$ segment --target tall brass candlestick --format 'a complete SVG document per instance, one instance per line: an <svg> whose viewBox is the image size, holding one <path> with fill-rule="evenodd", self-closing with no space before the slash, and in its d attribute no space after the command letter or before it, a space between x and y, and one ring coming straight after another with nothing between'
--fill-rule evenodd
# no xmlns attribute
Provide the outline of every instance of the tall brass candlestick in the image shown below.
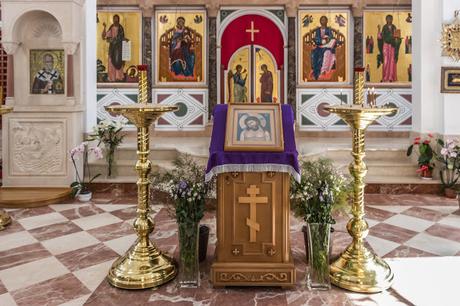
<svg viewBox="0 0 460 306"><path fill-rule="evenodd" d="M10 223L11 225L11 217L2 209L0 209L0 231L5 229ZM14 108L2 105L0 107L0 116L1 116L8 113L12 111L13 109ZM3 100L0 100L0 104L1 102Z"/></svg>
<svg viewBox="0 0 460 306"><path fill-rule="evenodd" d="M340 116L352 129L352 155L354 160L349 166L350 173L354 179L352 212L353 216L347 224L347 230L353 238L352 242L335 262L331 264L330 273L332 283L342 288L357 292L370 293L381 292L391 286L394 276L388 264L376 255L364 245L365 238L368 234L368 224L364 218L365 213L364 206L364 192L365 186L364 179L367 173L367 167L363 160L365 156L365 132L368 126L380 117L395 113L398 108L372 108L364 106L364 81L364 69L357 69L355 77L354 102L351 107L342 106L326 107L327 110Z"/></svg>
<svg viewBox="0 0 460 306"><path fill-rule="evenodd" d="M108 280L113 286L126 289L139 289L155 287L165 283L173 279L177 273L177 269L172 259L158 250L154 244L149 240L149 235L154 229L154 222L149 213L149 191L150 181L148 177L151 170L151 163L148 158L149 152L149 129L150 125L166 112L176 111L179 108L175 106L163 106L147 104L147 66L139 66L139 99L140 103L132 105L123 105L105 107L107 111L114 115L122 115L131 121L137 128L137 151L138 159L135 167L139 177L137 182L138 190L138 200L137 217L134 222L134 228L138 234L138 239L125 255L116 260L109 271Z"/></svg>

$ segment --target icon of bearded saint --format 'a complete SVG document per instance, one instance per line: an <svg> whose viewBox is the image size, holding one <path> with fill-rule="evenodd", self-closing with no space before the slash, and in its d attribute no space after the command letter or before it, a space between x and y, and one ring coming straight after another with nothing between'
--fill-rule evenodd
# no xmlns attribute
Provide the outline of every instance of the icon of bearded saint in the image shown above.
<svg viewBox="0 0 460 306"><path fill-rule="evenodd" d="M64 94L63 86L63 82L61 77L58 71L54 68L54 58L52 54L46 53L43 57L43 68L36 73L33 84L32 89L32 94Z"/></svg>
<svg viewBox="0 0 460 306"><path fill-rule="evenodd" d="M240 134L239 141L248 141L265 142L271 140L271 136L269 131L265 130L266 122L265 118L259 114L245 114L239 119L239 124L242 130Z"/></svg>

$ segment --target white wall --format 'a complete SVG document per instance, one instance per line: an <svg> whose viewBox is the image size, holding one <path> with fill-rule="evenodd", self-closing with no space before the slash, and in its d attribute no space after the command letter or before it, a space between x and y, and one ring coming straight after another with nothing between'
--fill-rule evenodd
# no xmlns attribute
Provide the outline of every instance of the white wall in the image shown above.
<svg viewBox="0 0 460 306"><path fill-rule="evenodd" d="M83 101L86 105L85 128L83 129L87 132L90 132L92 128L97 122L97 74L96 69L97 53L96 30L97 32L96 23L96 15L97 13L96 0L86 0L84 7L85 14L84 15L84 22L81 23L84 25L84 36L82 40L84 54L82 58L82 70L83 70L81 82L83 85L82 89L83 91L82 97Z"/></svg>
<svg viewBox="0 0 460 306"><path fill-rule="evenodd" d="M446 66L460 66L460 63L456 63L449 58L442 56L441 40L442 26L443 23L451 23L454 19L454 11L460 9L460 0L412 0L413 18L413 111L413 128L414 132L423 133L438 133L444 135L460 136L460 94L443 94L440 92L441 84L441 67Z"/></svg>
<svg viewBox="0 0 460 306"><path fill-rule="evenodd" d="M444 131L443 135L460 135L460 94L442 94L443 98L444 106ZM442 15L444 23L450 23L454 21L454 10L460 10L460 0L443 0L443 10ZM451 58L447 57L442 57L442 66L456 66L460 67L460 63L454 62Z"/></svg>

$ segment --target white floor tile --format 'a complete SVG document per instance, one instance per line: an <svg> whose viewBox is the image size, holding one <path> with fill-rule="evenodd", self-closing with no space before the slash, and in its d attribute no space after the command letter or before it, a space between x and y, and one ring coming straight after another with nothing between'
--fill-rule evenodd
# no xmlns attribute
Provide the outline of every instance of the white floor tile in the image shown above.
<svg viewBox="0 0 460 306"><path fill-rule="evenodd" d="M68 221L68 219L59 213L58 212L55 212L51 213L45 214L24 218L17 221L24 227L24 228L28 230L54 224Z"/></svg>
<svg viewBox="0 0 460 306"><path fill-rule="evenodd" d="M395 242L383 239L370 235L369 234L366 238L367 241L371 246L378 256L382 257L383 256L389 253L398 247L401 244L395 243Z"/></svg>
<svg viewBox="0 0 460 306"><path fill-rule="evenodd" d="M123 220L109 213L101 213L103 214L99 214L81 218L73 220L74 223L84 230L87 230L108 225L115 223L122 222Z"/></svg>
<svg viewBox="0 0 460 306"><path fill-rule="evenodd" d="M420 206L423 208L432 210L445 214L450 214L458 210L459 209L458 206Z"/></svg>
<svg viewBox="0 0 460 306"><path fill-rule="evenodd" d="M385 291L384 292L370 295L369 294L351 293L346 293L347 297L352 301L352 305L361 306L376 306L380 305L397 306L407 306L407 304L398 300L399 299L389 292Z"/></svg>
<svg viewBox="0 0 460 306"><path fill-rule="evenodd" d="M70 271L54 257L48 257L43 259L24 264L0 271L0 278L7 290L11 292L18 289L27 287L34 284L47 280L61 276L68 273Z"/></svg>
<svg viewBox="0 0 460 306"><path fill-rule="evenodd" d="M92 266L73 272L73 273L89 290L94 291L101 283L105 279L112 264L114 260L111 260Z"/></svg>
<svg viewBox="0 0 460 306"><path fill-rule="evenodd" d="M130 235L111 240L104 242L104 244L116 252L121 255L124 255L126 252L136 240L137 238L137 234L134 234Z"/></svg>
<svg viewBox="0 0 460 306"><path fill-rule="evenodd" d="M38 241L28 232L26 231L21 231L3 236L0 239L0 251L3 251L35 243Z"/></svg>
<svg viewBox="0 0 460 306"><path fill-rule="evenodd" d="M368 207L370 207L387 211L395 213L399 213L398 214L410 208L410 206L392 205L368 205Z"/></svg>
<svg viewBox="0 0 460 306"><path fill-rule="evenodd" d="M410 216L402 215L396 215L389 218L382 222L407 229L418 232L422 232L434 224L436 222L429 221L414 217Z"/></svg>
<svg viewBox="0 0 460 306"><path fill-rule="evenodd" d="M17 305L12 297L9 293L5 293L5 294L0 295L0 305L5 306L17 306Z"/></svg>
<svg viewBox="0 0 460 306"><path fill-rule="evenodd" d="M83 231L51 239L41 242L44 247L50 251L53 255L57 255L82 248L99 243L100 241L88 233Z"/></svg>
<svg viewBox="0 0 460 306"><path fill-rule="evenodd" d="M78 204L57 204L49 205L51 208L58 212L67 210L72 209L84 207L91 205L89 204L80 203Z"/></svg>
<svg viewBox="0 0 460 306"><path fill-rule="evenodd" d="M451 256L455 254L460 251L460 243L450 240L433 236L426 233L420 233L404 243L405 245L425 251L434 254L442 256Z"/></svg>
<svg viewBox="0 0 460 306"><path fill-rule="evenodd" d="M368 223L369 227L372 227L380 223L380 221L378 221L371 219L366 218L366 220Z"/></svg>
<svg viewBox="0 0 460 306"><path fill-rule="evenodd" d="M134 204L96 204L97 207L107 212L110 212L127 208L137 206Z"/></svg>
<svg viewBox="0 0 460 306"><path fill-rule="evenodd" d="M88 299L91 295L92 294L89 294L82 296L78 298L67 302L59 305L60 306L80 306L84 305L84 304Z"/></svg>
<svg viewBox="0 0 460 306"><path fill-rule="evenodd" d="M417 258L404 258L390 259L387 261L395 274L394 282L392 289L413 305L422 306L431 306L435 305L450 306L459 306L459 297L458 274L453 271L460 271L460 257L419 257Z"/></svg>
<svg viewBox="0 0 460 306"><path fill-rule="evenodd" d="M449 215L440 220L439 223L446 225L452 226L455 227L460 228L460 216L458 215Z"/></svg>

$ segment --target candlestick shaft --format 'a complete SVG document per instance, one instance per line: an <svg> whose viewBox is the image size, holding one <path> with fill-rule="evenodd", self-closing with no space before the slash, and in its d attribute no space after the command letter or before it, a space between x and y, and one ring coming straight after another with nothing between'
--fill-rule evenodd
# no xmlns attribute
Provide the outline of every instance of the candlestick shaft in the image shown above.
<svg viewBox="0 0 460 306"><path fill-rule="evenodd" d="M139 177L137 182L138 192L138 200L137 217L134 223L135 230L136 230L140 241L146 245L148 245L148 235L154 230L154 223L149 214L149 208L148 204L149 196L149 189L150 181L148 176L151 171L151 163L148 159L149 149L149 132L148 128L142 127L137 129L137 150L138 160L135 167Z"/></svg>
<svg viewBox="0 0 460 306"><path fill-rule="evenodd" d="M139 70L139 79L138 86L139 92L138 99L139 103L143 104L147 104L148 100L148 85L147 70Z"/></svg>
<svg viewBox="0 0 460 306"><path fill-rule="evenodd" d="M354 85L353 100L353 104L357 105L361 105L364 104L364 76L364 71L358 70L359 71L355 71L354 78Z"/></svg>

